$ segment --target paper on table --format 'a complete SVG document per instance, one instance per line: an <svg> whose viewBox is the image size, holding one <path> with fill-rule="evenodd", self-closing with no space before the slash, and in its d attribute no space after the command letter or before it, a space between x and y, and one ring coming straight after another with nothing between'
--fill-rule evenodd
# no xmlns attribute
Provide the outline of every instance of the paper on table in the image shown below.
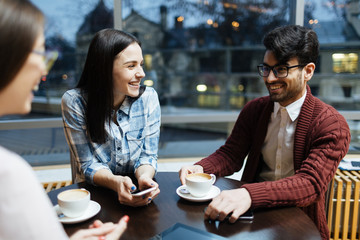
<svg viewBox="0 0 360 240"><path fill-rule="evenodd" d="M347 158L349 159L345 159L341 160L340 164L339 165L339 169L344 170L360 170L360 158Z"/></svg>

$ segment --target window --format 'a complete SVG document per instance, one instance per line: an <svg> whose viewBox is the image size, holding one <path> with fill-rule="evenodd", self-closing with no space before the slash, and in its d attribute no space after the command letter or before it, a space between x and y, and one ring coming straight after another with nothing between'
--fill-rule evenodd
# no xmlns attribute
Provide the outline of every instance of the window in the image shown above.
<svg viewBox="0 0 360 240"><path fill-rule="evenodd" d="M122 1L123 29L134 34L141 40L143 51L150 56L152 69L147 69L147 75L151 77L159 94L162 106L166 106L208 109L240 109L247 101L266 93L256 72L256 66L262 60L263 54L262 39L264 33L277 26L289 23L289 9L287 1L271 1L253 3L255 1L195 1L157 0L153 1L140 0L136 1Z"/></svg>
<svg viewBox="0 0 360 240"><path fill-rule="evenodd" d="M358 54L356 53L335 53L332 55L333 65L333 71L336 73L357 73L358 71Z"/></svg>
<svg viewBox="0 0 360 240"><path fill-rule="evenodd" d="M63 134L60 116L60 98L67 89L73 88L79 79L89 43L92 37L98 30L114 26L114 14L122 15L115 24L138 37L142 43L145 65L146 76L143 80L143 84L154 87L158 93L162 107L163 121L159 157L206 156L223 143L230 131L237 114L246 103L254 98L268 94L262 80L258 75L256 67L263 59L264 49L262 42L263 35L277 26L291 24L294 0L257 1L203 0L135 0L84 0L80 1L64 0L31 0L46 14L46 47L59 50L60 56L46 80L42 82L34 100L32 113L27 116L9 116L1 119L8 130L0 131L0 144L17 152L34 165L50 164L49 158L57 164L69 160L68 149ZM349 124L352 131L351 152L360 150L360 108L360 78L358 57L360 53L360 15L359 0L347 1L343 0L329 1L304 0L304 26L314 28L320 40L320 57L316 65L316 73L309 83L313 94L341 111L354 111ZM16 130L16 120L25 119L36 119L37 123L30 122L20 126L28 128L24 130ZM30 137L36 135L50 137L44 143ZM194 144L189 148L184 148L181 144L190 141ZM195 144L201 141L207 141L206 149ZM41 130L36 128L46 123L49 128ZM121 3L114 12L114 2ZM34 144L26 146L25 140ZM196 114L197 118L187 117Z"/></svg>

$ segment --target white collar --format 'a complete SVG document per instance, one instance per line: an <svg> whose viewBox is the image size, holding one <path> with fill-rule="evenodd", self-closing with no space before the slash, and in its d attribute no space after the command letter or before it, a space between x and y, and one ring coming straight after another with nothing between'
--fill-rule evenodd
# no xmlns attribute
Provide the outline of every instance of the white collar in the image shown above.
<svg viewBox="0 0 360 240"><path fill-rule="evenodd" d="M292 121L295 121L299 115L301 110L301 108L305 100L306 94L307 94L307 90L305 90L305 92L303 96L299 99L285 107L283 107L277 102L274 103L274 115L275 117L280 109L281 108L285 108L289 116Z"/></svg>

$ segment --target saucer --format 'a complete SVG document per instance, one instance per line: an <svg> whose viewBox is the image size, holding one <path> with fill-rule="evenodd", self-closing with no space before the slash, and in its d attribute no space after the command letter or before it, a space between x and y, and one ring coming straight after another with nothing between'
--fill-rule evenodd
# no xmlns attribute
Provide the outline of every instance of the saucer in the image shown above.
<svg viewBox="0 0 360 240"><path fill-rule="evenodd" d="M192 196L190 193L183 193L179 190L186 188L185 184L181 186L176 189L176 191L177 195L186 200L194 202L201 202L208 201L219 195L221 191L218 187L213 185L210 190L208 194L202 197L196 197Z"/></svg>
<svg viewBox="0 0 360 240"><path fill-rule="evenodd" d="M101 207L97 202L90 200L89 205L84 214L81 216L74 218L70 218L65 216L61 217L58 217L58 218L61 223L68 224L72 224L81 222L87 220L92 217L94 216L100 211ZM54 208L57 214L57 215L62 214L59 205L55 205Z"/></svg>

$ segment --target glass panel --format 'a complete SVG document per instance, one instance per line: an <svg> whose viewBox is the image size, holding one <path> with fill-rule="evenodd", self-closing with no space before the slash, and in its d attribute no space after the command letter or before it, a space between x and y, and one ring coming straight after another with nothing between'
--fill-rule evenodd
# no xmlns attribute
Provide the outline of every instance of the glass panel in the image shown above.
<svg viewBox="0 0 360 240"><path fill-rule="evenodd" d="M137 36L141 40L144 54L146 75L142 83L154 87L159 94L163 115L186 114L196 114L193 118L180 124L164 121L161 137L161 146L165 146L164 140L176 135L177 149L188 149L189 154L194 154L195 150L191 153L185 138L193 140L190 144L199 151L198 155L208 155L218 147L208 148L209 144L198 139L206 139L224 142L229 132L229 121L224 117L211 123L195 123L203 120L203 113L216 110L220 116L223 110L239 110L248 101L266 93L256 72L256 66L261 60L263 51L261 44L263 33L279 25L287 24L289 20L288 0L268 1L242 1L190 0L186 1L168 0L156 0L152 1L142 0L122 0L123 29ZM39 90L35 95L32 112L26 118L39 117L60 117L60 98L66 90L74 87L80 76L89 43L92 37L98 30L113 26L113 0L88 0L76 1L64 0L58 1L32 0L45 14L47 19L46 30L46 48L59 50L60 55L49 75L41 82ZM54 129L28 129L24 130L9 130L5 135L13 132L15 138L24 135L34 136L43 131L52 137L56 132L58 140L54 146L46 146L39 141L38 149L47 149L42 152L60 151L68 159L68 150L62 148L66 143L63 135ZM172 151L168 148L160 147L159 157L167 156L168 151L175 157L177 151ZM7 146L21 154L26 152L16 146ZM9 116L5 119L24 118L23 116ZM211 119L219 117L213 114ZM13 141L20 142L26 138ZM183 146L179 141L185 141ZM198 149L208 149L205 152ZM37 142L34 138L33 143Z"/></svg>
<svg viewBox="0 0 360 240"><path fill-rule="evenodd" d="M262 81L258 76L256 66L262 61L264 50L261 41L265 33L277 26L289 24L289 0L270 1L234 0L122 0L123 29L134 34L141 40L144 54L146 75L142 84L154 87L159 95L163 116L171 120L163 121L159 157L184 156L186 152L206 156L224 142L230 131L233 119L248 100L268 94ZM54 1L40 0L32 0L47 16L46 35L46 47L60 51L60 56L47 78L42 82L33 102L33 111L25 118L50 117L60 117L60 99L65 90L74 87L80 76L89 43L94 33L103 28L113 27L113 0L58 0ZM340 110L360 110L360 75L359 70L360 34L359 0L346 1L306 0L304 25L312 28L317 32L321 45L321 54L314 77L309 83L314 95ZM47 149L32 152L57 152L68 156L68 150L61 128L50 129L16 130L0 131L0 145L14 149L6 144L10 138L14 147L28 136L36 136L38 131L51 138L45 144L35 138L29 141L39 143L38 149ZM349 121L353 136L351 150L355 151L360 142L356 134L360 129L356 121ZM28 145L28 150L20 150L20 153L30 153L36 147ZM24 116L8 116L0 119L18 119ZM185 119L181 124L176 123L176 115ZM51 143L52 139L56 139L54 147L46 145ZM229 112L235 116L227 117ZM8 135L13 132L13 136Z"/></svg>
<svg viewBox="0 0 360 240"><path fill-rule="evenodd" d="M316 0L306 0L305 3L304 26L312 28L317 32L321 44L338 43L342 45L346 42L359 41L359 30L360 32L359 23L360 22L359 15L359 0L354 0L350 1L342 0L331 1L325 0L320 1Z"/></svg>
<svg viewBox="0 0 360 240"><path fill-rule="evenodd" d="M205 156L216 150L226 139L233 123L228 123L225 117L226 111L234 112L235 117L247 101L267 94L264 84L258 75L256 66L262 61L264 51L262 40L264 33L280 25L289 24L288 0L268 1L189 0L185 1L171 0L122 0L123 29L135 35L140 39L145 57L146 75L143 84L150 83L158 92L162 109L163 116L169 117L181 115L185 116L190 115L194 117L178 124L174 123L162 122L159 157L169 156L166 152L171 152L173 156L199 156ZM225 120L215 120L216 116ZM196 121L204 121L200 124L194 123ZM211 113L210 121L206 116Z"/></svg>
<svg viewBox="0 0 360 240"><path fill-rule="evenodd" d="M44 0L30 0L43 11L46 17L45 36L46 34L46 49L54 49L59 52L59 56L48 76L42 80L38 90L35 94L32 106L32 112L25 116L7 116L0 118L0 120L17 120L26 118L33 119L47 117L57 117L61 127L61 112L60 105L61 97L66 90L74 87L79 78L90 41L95 33L101 29L113 27L113 0L56 0L52 1ZM4 130L0 131L0 145L18 153L29 162L32 166L59 164L69 164L69 149L64 136L63 127L58 128L41 128L10 130Z"/></svg>
<svg viewBox="0 0 360 240"><path fill-rule="evenodd" d="M358 57L360 53L360 5L359 0L346 1L344 0L331 1L305 0L305 13L304 26L313 28L319 37L320 45L320 57L315 75L309 83L312 89L312 92L322 100L340 110L360 110L360 81L359 62ZM352 139L350 152L357 151L360 140L358 137L360 126L356 121L348 121L352 132Z"/></svg>
<svg viewBox="0 0 360 240"><path fill-rule="evenodd" d="M134 34L141 40L144 53L151 62L146 70L145 84L149 83L158 91L162 106L181 108L207 108L220 110L239 109L249 100L266 93L257 74L256 66L262 59L264 50L261 44L264 32L280 25L288 24L289 20L288 1L229 1L191 0L185 1L169 0L155 0L150 2L145 0L122 0L123 29Z"/></svg>
<svg viewBox="0 0 360 240"><path fill-rule="evenodd" d="M113 0L83 0L79 1L63 0L54 1L40 0L30 0L43 11L46 17L45 33L46 39L46 48L59 51L59 56L52 69L46 78L43 78L35 95L32 112L28 117L35 113L44 115L61 116L60 107L60 100L64 92L69 89L74 87L80 76L90 40L95 33L101 29L106 28L112 28L114 24L113 17Z"/></svg>
<svg viewBox="0 0 360 240"><path fill-rule="evenodd" d="M333 67L333 72L336 73L357 73L358 71L358 54L356 53L335 53L332 55Z"/></svg>

